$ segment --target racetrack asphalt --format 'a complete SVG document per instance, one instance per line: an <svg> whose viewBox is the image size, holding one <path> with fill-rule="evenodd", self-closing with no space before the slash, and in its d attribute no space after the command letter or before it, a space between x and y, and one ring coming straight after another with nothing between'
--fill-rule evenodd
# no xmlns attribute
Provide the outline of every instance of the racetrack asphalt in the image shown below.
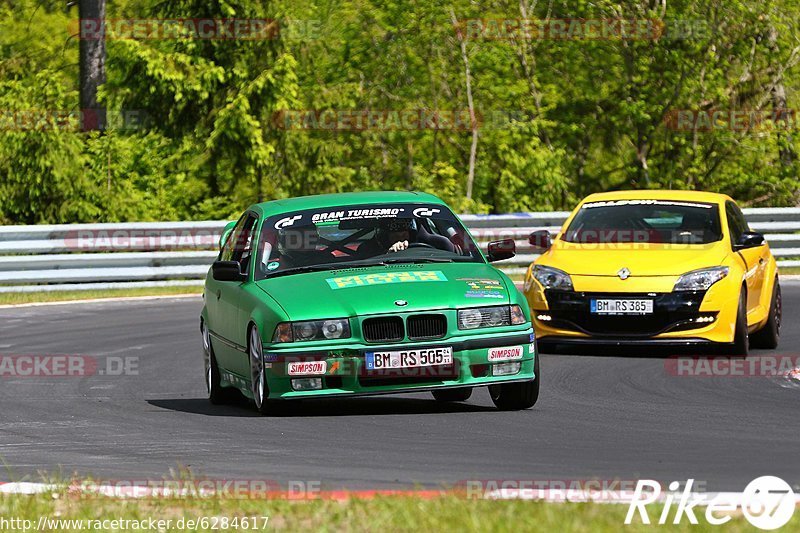
<svg viewBox="0 0 800 533"><path fill-rule="evenodd" d="M668 354L642 350L591 355L542 354L542 382L539 403L532 409L520 412L495 411L486 389L480 389L464 404L440 404L427 393L305 402L282 417L260 417L247 405L211 406L205 398L198 316L203 302L198 298L86 303L0 309L0 356L71 354L89 356L103 369L128 360L128 375L91 375L75 377L26 377L0 374L0 461L5 465L0 481L40 480L42 475L66 478L76 475L115 480L142 480L169 477L171 469L189 468L194 475L225 479L321 482L322 489L439 487L465 480L513 480L654 479L667 482L692 478L712 491L742 491L749 481L761 475L777 475L796 487L800 481L800 381L776 377L695 377L672 375ZM800 356L800 284L784 285L784 324L780 349L773 351L756 350L751 357L770 355Z"/></svg>

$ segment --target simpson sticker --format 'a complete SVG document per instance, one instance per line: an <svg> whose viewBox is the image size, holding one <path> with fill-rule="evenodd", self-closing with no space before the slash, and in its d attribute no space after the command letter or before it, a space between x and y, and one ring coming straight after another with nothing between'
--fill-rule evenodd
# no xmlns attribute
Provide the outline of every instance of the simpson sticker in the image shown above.
<svg viewBox="0 0 800 533"><path fill-rule="evenodd" d="M304 375L324 375L327 370L327 361L312 361L310 362L291 362L287 364L287 373L289 376Z"/></svg>
<svg viewBox="0 0 800 533"><path fill-rule="evenodd" d="M512 347L490 348L488 351L488 361L501 361L519 359L523 357L523 346L514 346Z"/></svg>
<svg viewBox="0 0 800 533"><path fill-rule="evenodd" d="M335 290L354 287L379 285L412 282L444 282L448 281L444 273L440 271L401 271L386 273L348 276L332 278L326 280L331 289Z"/></svg>

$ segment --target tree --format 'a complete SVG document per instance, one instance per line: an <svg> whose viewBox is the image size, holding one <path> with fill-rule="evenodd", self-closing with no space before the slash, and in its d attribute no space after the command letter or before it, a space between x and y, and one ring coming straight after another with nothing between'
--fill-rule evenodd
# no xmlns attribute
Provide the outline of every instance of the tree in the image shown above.
<svg viewBox="0 0 800 533"><path fill-rule="evenodd" d="M83 131L102 130L106 127L106 109L98 100L98 87L105 83L106 41L104 31L88 33L84 34L85 23L95 27L104 27L106 18L106 0L79 0L79 10L80 26L79 30L80 66L80 94L81 126Z"/></svg>

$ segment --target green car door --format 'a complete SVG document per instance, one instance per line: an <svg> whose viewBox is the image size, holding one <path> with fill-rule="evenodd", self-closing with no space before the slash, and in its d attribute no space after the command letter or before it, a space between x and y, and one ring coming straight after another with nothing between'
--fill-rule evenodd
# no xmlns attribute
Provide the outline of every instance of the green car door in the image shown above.
<svg viewBox="0 0 800 533"><path fill-rule="evenodd" d="M232 372L241 378L247 379L249 375L249 364L246 351L247 341L245 327L242 323L242 316L246 321L246 312L241 305L248 300L242 296L246 285L249 281L251 266L254 260L252 252L256 237L258 217L255 213L247 212L239 220L221 250L219 260L236 262L243 276L243 280L233 280L221 281L209 276L207 283L207 302L209 321L209 327L216 356L221 369Z"/></svg>

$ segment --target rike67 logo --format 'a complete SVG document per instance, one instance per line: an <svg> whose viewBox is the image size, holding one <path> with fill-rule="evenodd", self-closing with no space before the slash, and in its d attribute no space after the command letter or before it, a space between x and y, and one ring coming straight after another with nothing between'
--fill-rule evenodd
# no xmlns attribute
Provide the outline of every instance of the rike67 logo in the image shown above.
<svg viewBox="0 0 800 533"><path fill-rule="evenodd" d="M791 486L782 479L774 476L762 476L750 482L742 493L718 493L713 496L691 492L695 480L689 478L682 493L677 492L680 486L676 480L669 485L669 492L662 496L660 483L650 480L639 480L630 503L624 524L631 524L637 512L642 523L652 524L646 506L658 502L663 502L663 507L657 521L661 525L668 523L672 513L672 524L680 524L684 518L692 524L698 524L695 506L705 507L704 519L711 525L721 525L730 521L741 506L741 512L749 523L762 530L775 530L787 524L792 517L796 504L796 498Z"/></svg>

